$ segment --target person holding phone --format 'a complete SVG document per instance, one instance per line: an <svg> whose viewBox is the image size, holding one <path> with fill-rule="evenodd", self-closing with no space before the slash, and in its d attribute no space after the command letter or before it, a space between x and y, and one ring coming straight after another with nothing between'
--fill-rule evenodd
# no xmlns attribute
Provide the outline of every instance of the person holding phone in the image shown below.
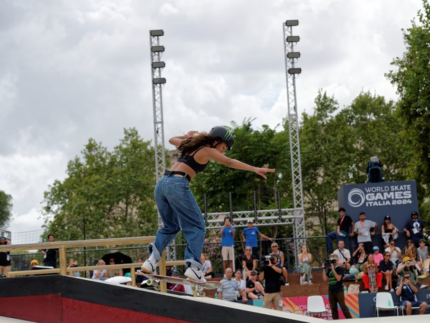
<svg viewBox="0 0 430 323"><path fill-rule="evenodd" d="M396 291L397 295L402 297L402 301L401 306L405 307L406 311L406 315L412 315L412 307L420 307L420 315L425 314L427 307L427 302L417 301L416 296L418 289L415 284L412 283L410 274L406 273L403 277L399 286L399 287Z"/></svg>

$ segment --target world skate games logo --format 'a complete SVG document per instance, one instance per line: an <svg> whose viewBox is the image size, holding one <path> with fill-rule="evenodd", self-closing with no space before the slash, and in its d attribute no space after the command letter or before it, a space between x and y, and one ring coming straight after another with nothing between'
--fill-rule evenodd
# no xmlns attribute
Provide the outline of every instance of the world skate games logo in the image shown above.
<svg viewBox="0 0 430 323"><path fill-rule="evenodd" d="M412 204L412 190L411 185L385 185L383 186L379 186L367 187L363 190L358 188L353 188L348 194L348 204L353 207L357 208L365 204L366 207L391 205L395 205Z"/></svg>

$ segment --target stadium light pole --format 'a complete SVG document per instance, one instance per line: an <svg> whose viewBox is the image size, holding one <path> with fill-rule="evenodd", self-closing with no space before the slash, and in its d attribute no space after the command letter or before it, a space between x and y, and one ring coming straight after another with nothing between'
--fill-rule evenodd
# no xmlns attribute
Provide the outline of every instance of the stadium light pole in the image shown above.
<svg viewBox="0 0 430 323"><path fill-rule="evenodd" d="M293 228L294 232L294 249L296 264L298 260L299 247L306 242L306 232L304 216L303 191L302 182L300 147L296 88L296 76L301 74L302 69L295 66L296 61L300 58L301 54L294 51L294 45L300 41L300 36L293 36L293 28L299 25L299 20L287 20L283 25L283 35L285 59L286 79L287 90L288 112L289 134L291 162L292 179L294 206L294 224Z"/></svg>

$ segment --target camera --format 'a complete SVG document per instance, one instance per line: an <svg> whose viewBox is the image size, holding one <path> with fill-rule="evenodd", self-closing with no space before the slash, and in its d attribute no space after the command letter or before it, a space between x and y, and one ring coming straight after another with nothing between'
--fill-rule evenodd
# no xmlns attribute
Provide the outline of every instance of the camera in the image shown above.
<svg viewBox="0 0 430 323"><path fill-rule="evenodd" d="M268 266L272 266L270 265L275 264L275 258L273 256L269 255L268 256L264 256L264 260L261 263L261 267Z"/></svg>
<svg viewBox="0 0 430 323"><path fill-rule="evenodd" d="M330 266L330 264L336 264L337 262L337 260L335 259L324 259L324 262L325 264Z"/></svg>

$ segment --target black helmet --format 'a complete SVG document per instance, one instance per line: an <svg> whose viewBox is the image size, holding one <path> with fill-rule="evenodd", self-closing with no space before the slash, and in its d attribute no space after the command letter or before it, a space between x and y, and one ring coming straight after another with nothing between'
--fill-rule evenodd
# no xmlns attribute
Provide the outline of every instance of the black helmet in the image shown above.
<svg viewBox="0 0 430 323"><path fill-rule="evenodd" d="M227 144L229 151L233 146L234 142L234 138L232 132L224 127L220 126L215 126L217 127L214 127L210 130L209 135L212 137L219 137L223 143Z"/></svg>
<svg viewBox="0 0 430 323"><path fill-rule="evenodd" d="M417 215L417 218L419 216L417 211L413 211L411 214L411 218L415 215Z"/></svg>
<svg viewBox="0 0 430 323"><path fill-rule="evenodd" d="M388 220L387 219L391 221L391 217L389 215L385 215L384 220Z"/></svg>

